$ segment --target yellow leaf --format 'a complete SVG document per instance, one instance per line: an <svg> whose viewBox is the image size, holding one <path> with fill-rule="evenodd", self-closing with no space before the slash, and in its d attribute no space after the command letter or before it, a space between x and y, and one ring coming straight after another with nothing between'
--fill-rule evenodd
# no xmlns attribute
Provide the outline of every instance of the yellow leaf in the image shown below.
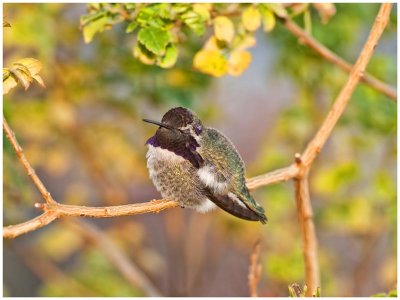
<svg viewBox="0 0 400 300"><path fill-rule="evenodd" d="M229 43L231 42L233 38L235 33L234 30L234 26L232 22L229 18L222 16L220 16L214 19L214 27L215 37L219 40Z"/></svg>
<svg viewBox="0 0 400 300"><path fill-rule="evenodd" d="M266 9L263 13L262 20L263 18L263 30L266 32L268 32L272 30L275 26L275 17L273 13L269 10Z"/></svg>
<svg viewBox="0 0 400 300"><path fill-rule="evenodd" d="M206 3L195 3L197 4L193 4L193 11L200 15L201 16L203 20L209 20L210 18L210 11L212 7L212 4Z"/></svg>
<svg viewBox="0 0 400 300"><path fill-rule="evenodd" d="M195 68L204 73L217 77L219 77L225 74L227 70L227 62L225 58L219 51L213 50L201 50L195 55L193 65Z"/></svg>
<svg viewBox="0 0 400 300"><path fill-rule="evenodd" d="M246 30L250 31L254 31L258 29L260 27L261 23L261 16L259 12L254 6L250 6L245 10L244 11L242 15L242 23Z"/></svg>
<svg viewBox="0 0 400 300"><path fill-rule="evenodd" d="M217 42L217 40L215 36L214 35L210 37L204 45L203 48L203 50L214 50L218 51L219 49Z"/></svg>
<svg viewBox="0 0 400 300"><path fill-rule="evenodd" d="M139 59L141 62L145 64L152 65L156 62L156 58L153 54L148 51L146 51L145 47L141 46L138 41L133 49L133 53L135 58Z"/></svg>
<svg viewBox="0 0 400 300"><path fill-rule="evenodd" d="M17 80L11 72L3 69L3 95L7 94L10 90L16 86L17 86ZM6 76L5 74L6 72Z"/></svg>
<svg viewBox="0 0 400 300"><path fill-rule="evenodd" d="M40 72L42 68L42 65L40 61L36 59L32 58L23 58L14 63L14 65L22 65L26 67L29 70L30 74L32 77Z"/></svg>
<svg viewBox="0 0 400 300"><path fill-rule="evenodd" d="M233 76L237 76L241 75L243 71L247 68L250 63L252 59L251 55L249 52L245 51L236 51L231 54L231 55L228 62L228 73Z"/></svg>

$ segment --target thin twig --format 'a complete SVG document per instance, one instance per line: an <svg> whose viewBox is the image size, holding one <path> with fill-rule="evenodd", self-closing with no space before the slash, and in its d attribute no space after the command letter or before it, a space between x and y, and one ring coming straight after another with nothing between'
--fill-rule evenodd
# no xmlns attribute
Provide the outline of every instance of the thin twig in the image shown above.
<svg viewBox="0 0 400 300"><path fill-rule="evenodd" d="M3 227L3 238L14 238L27 233L38 229L47 225L59 217L58 213L54 211L47 211L42 214L36 217L35 218L19 224Z"/></svg>
<svg viewBox="0 0 400 300"><path fill-rule="evenodd" d="M162 295L158 289L142 271L121 251L109 237L98 229L92 224L79 220L75 220L75 222L69 222L73 227L96 244L96 245L127 280L131 284L141 288L145 292L146 296L153 297L161 297Z"/></svg>
<svg viewBox="0 0 400 300"><path fill-rule="evenodd" d="M365 72L366 67L372 56L374 50L387 24L389 17L392 5L391 3L382 4L382 5L366 42L345 84L320 128L315 136L308 145L301 158L303 164L309 166L321 150L335 125L342 114L355 88Z"/></svg>
<svg viewBox="0 0 400 300"><path fill-rule="evenodd" d="M42 182L37 176L35 171L30 164L26 158L22 148L19 144L16 138L14 132L10 128L6 120L3 115L3 128L7 138L12 145L15 151L18 158L36 186L46 202L46 203L50 204L55 203L55 201Z"/></svg>
<svg viewBox="0 0 400 300"><path fill-rule="evenodd" d="M286 18L285 17L284 22L285 27L293 34L298 37L300 41L314 50L327 60L336 65L343 70L348 73L352 72L353 67L350 63L346 61L336 54L327 48L315 39L294 22L290 19ZM361 81L367 84L376 90L384 94L393 100L397 102L397 93L396 89L387 84L371 75L366 73L361 75Z"/></svg>
<svg viewBox="0 0 400 300"><path fill-rule="evenodd" d="M250 264L248 277L248 281L250 292L250 296L253 297L258 297L257 286L259 282L261 276L261 272L262 268L258 261L259 260L260 250L260 241L257 241L254 246L250 258Z"/></svg>
<svg viewBox="0 0 400 300"><path fill-rule="evenodd" d="M319 266L317 252L317 240L314 225L312 219L312 208L309 194L308 175L311 165L318 154L321 150L343 112L352 94L363 75L368 63L388 21L392 4L382 4L367 40L350 74L346 83L337 97L332 107L320 128L314 137L309 143L305 151L300 157L296 155L296 163L299 167L299 172L295 182L296 199L303 236L304 259L306 270L306 281L308 289L305 295L310 296L316 291L320 284Z"/></svg>

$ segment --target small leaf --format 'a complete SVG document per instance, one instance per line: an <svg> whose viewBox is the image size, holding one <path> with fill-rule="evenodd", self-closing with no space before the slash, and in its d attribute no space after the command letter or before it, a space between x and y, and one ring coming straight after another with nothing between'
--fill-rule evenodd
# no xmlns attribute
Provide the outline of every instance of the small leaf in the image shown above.
<svg viewBox="0 0 400 300"><path fill-rule="evenodd" d="M14 65L19 66L17 65L22 65L28 69L31 76L33 76L37 74L41 71L42 67L42 63L38 60L33 58L23 58L14 63Z"/></svg>
<svg viewBox="0 0 400 300"><path fill-rule="evenodd" d="M176 46L172 44L171 44L167 46L165 55L164 56L160 61L158 64L160 67L165 68L169 68L173 66L175 64L178 57L178 50Z"/></svg>
<svg viewBox="0 0 400 300"><path fill-rule="evenodd" d="M242 22L245 29L249 31L254 31L258 29L261 24L261 16L258 10L253 6L250 6L246 9L245 9L242 15Z"/></svg>
<svg viewBox="0 0 400 300"><path fill-rule="evenodd" d="M287 12L285 8L282 3L269 3L271 4L266 4L267 7L275 13L278 17L285 18L288 16Z"/></svg>
<svg viewBox="0 0 400 300"><path fill-rule="evenodd" d="M229 60L228 61L228 73L233 76L237 76L241 75L251 62L252 58L250 53L246 51L234 51L230 56Z"/></svg>
<svg viewBox="0 0 400 300"><path fill-rule="evenodd" d="M211 50L201 50L195 55L193 64L195 68L204 73L217 77L219 77L225 74L227 70L227 62L225 58L219 51Z"/></svg>
<svg viewBox="0 0 400 300"><path fill-rule="evenodd" d="M25 90L27 90L32 80L32 77L25 72L20 69L10 69L10 72L17 78L19 82L21 82L24 87Z"/></svg>
<svg viewBox="0 0 400 300"><path fill-rule="evenodd" d="M17 86L18 81L16 77L9 71L5 69L3 69L3 95L7 94L10 90L16 86Z"/></svg>
<svg viewBox="0 0 400 300"><path fill-rule="evenodd" d="M130 23L126 29L125 33L126 31L126 33L130 33L134 31L138 25L135 21L134 21Z"/></svg>
<svg viewBox="0 0 400 300"><path fill-rule="evenodd" d="M265 32L269 32L272 31L275 26L275 17L273 13L269 10L265 8L262 14L263 25L263 29Z"/></svg>
<svg viewBox="0 0 400 300"><path fill-rule="evenodd" d="M205 26L203 18L197 13L193 11L189 11L184 14L181 17L184 22L189 28L193 30L194 33L200 36L200 35L204 34L205 30Z"/></svg>
<svg viewBox="0 0 400 300"><path fill-rule="evenodd" d="M156 57L153 53L146 49L146 47L139 42L134 46L133 52L134 56L135 57L145 64L152 65L156 62Z"/></svg>
<svg viewBox="0 0 400 300"><path fill-rule="evenodd" d="M90 43L96 33L104 31L105 28L108 22L108 18L103 14L103 17L99 18L88 23L84 25L83 30L83 35L85 43Z"/></svg>
<svg viewBox="0 0 400 300"><path fill-rule="evenodd" d="M141 28L138 34L138 39L148 50L157 55L162 55L166 52L165 51L167 45L171 40L170 34L166 31L162 29L149 27L147 28Z"/></svg>
<svg viewBox="0 0 400 300"><path fill-rule="evenodd" d="M235 33L234 28L232 21L228 18L224 16L220 16L214 19L214 27L215 37L219 40L225 41L226 43L230 43L233 39Z"/></svg>
<svg viewBox="0 0 400 300"><path fill-rule="evenodd" d="M46 87L44 82L42 78L37 74L32 76L38 83L42 88L45 88Z"/></svg>
<svg viewBox="0 0 400 300"><path fill-rule="evenodd" d="M197 4L193 4L193 11L197 13L203 20L208 21L210 18L210 11L212 8L212 4L208 3L195 3Z"/></svg>
<svg viewBox="0 0 400 300"><path fill-rule="evenodd" d="M5 20L4 16L3 18L3 27L11 27L10 23L9 23L6 21Z"/></svg>

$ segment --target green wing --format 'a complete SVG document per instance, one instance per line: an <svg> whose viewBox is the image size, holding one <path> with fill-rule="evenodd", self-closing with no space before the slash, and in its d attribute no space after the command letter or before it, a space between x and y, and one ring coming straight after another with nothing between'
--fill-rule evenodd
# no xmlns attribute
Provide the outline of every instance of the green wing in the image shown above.
<svg viewBox="0 0 400 300"><path fill-rule="evenodd" d="M218 181L228 183L228 191L236 195L247 207L266 219L264 214L264 210L253 198L250 194L246 186L245 177L244 163L236 149L229 139L217 130L211 128L207 128L202 136L202 145L201 154L206 163L213 165Z"/></svg>

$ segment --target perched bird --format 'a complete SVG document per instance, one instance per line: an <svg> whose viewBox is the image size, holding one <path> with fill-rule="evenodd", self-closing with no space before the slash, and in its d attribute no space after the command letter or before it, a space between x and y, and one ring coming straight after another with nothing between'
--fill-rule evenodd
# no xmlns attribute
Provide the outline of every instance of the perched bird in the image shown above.
<svg viewBox="0 0 400 300"><path fill-rule="evenodd" d="M264 213L264 209L254 200L246 186L244 174L244 163L236 149L229 139L216 129L203 126L202 121L188 109L182 107L178 107L170 110L163 116L161 122L144 119L142 120L159 126L154 136L148 139L147 165L150 176L156 188L164 198L177 201L183 207L189 207L201 212L206 212L218 206L229 213L242 219L267 223L267 218Z"/></svg>

